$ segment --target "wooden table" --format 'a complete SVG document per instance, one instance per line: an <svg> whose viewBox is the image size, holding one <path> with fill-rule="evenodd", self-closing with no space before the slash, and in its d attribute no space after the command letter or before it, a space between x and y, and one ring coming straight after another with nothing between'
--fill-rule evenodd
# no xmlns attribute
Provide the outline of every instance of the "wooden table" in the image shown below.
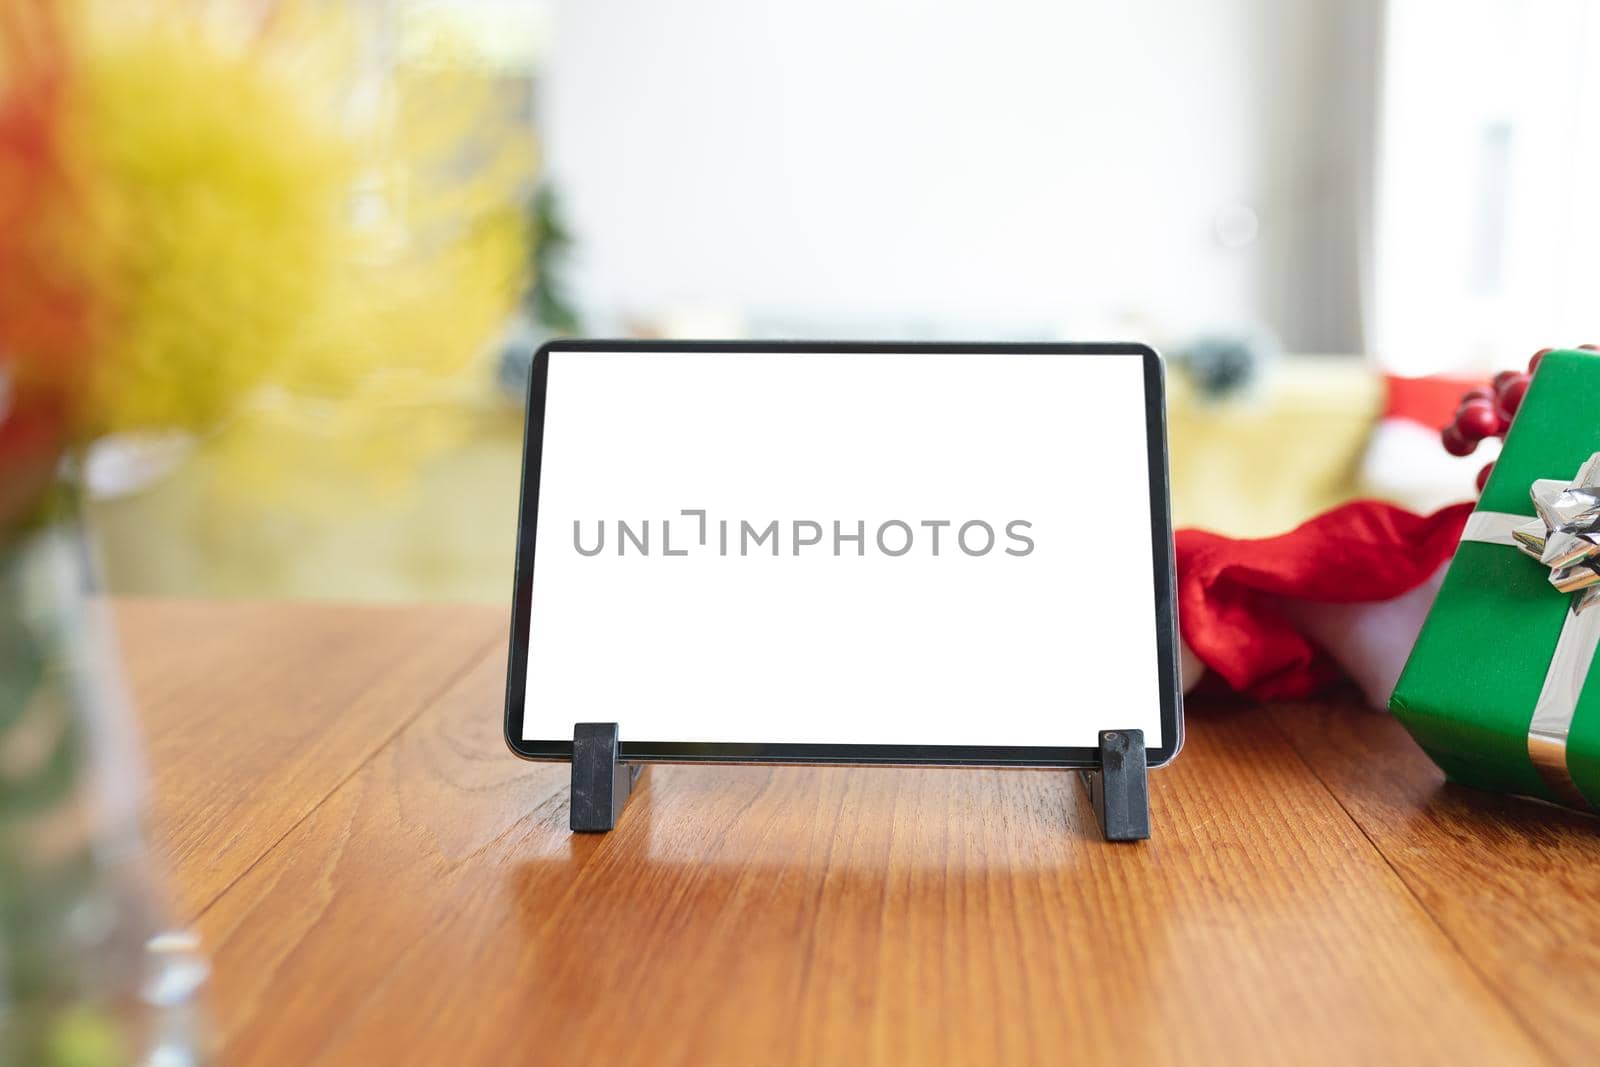
<svg viewBox="0 0 1600 1067"><path fill-rule="evenodd" d="M1033 771L658 766L612 835L575 838L567 832L566 766L518 762L500 739L506 618L495 610L461 607L394 608L156 602L119 604L123 645L152 763L154 846L173 872L177 912L200 931L215 966L210 998L228 1064L814 1063L1307 1062L1593 1062L1600 1053L1600 820L1448 786L1391 721L1343 702L1265 707L1191 706L1186 752L1152 779L1153 840L1139 846L1102 844L1075 775Z"/></svg>

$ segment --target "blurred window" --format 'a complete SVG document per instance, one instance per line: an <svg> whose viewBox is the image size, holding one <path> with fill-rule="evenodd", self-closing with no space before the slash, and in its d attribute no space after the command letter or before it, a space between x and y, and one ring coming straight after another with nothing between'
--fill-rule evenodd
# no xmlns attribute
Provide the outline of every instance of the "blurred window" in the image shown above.
<svg viewBox="0 0 1600 1067"><path fill-rule="evenodd" d="M1383 69L1372 320L1369 337L1383 364L1405 374L1494 369L1518 364L1536 348L1600 341L1600 196L1595 195L1600 150L1600 4L1584 0L1407 0L1389 5Z"/></svg>

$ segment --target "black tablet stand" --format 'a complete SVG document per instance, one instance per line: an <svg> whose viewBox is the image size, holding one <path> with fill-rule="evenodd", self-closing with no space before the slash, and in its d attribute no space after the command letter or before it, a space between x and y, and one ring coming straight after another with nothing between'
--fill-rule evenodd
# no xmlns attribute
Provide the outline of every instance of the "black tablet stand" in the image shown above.
<svg viewBox="0 0 1600 1067"><path fill-rule="evenodd" d="M1102 730L1099 735L1100 768L1081 772L1105 840L1116 842L1149 839L1148 772L1143 730Z"/></svg>
<svg viewBox="0 0 1600 1067"><path fill-rule="evenodd" d="M571 771L570 827L573 832L606 832L613 829L640 776L642 765L620 763L618 723L579 723L575 725Z"/></svg>
<svg viewBox="0 0 1600 1067"><path fill-rule="evenodd" d="M639 778L642 766L620 762L618 723L580 723L575 725L571 769L570 827L573 832L607 832L614 828ZM1108 841L1135 841L1149 838L1147 763L1142 730L1103 730L1099 736L1100 768L1081 772L1104 838Z"/></svg>

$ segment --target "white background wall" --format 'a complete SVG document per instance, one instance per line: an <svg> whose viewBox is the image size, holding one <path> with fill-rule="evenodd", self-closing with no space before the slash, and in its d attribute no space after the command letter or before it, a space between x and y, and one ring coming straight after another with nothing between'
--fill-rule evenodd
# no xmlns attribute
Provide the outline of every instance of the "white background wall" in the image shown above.
<svg viewBox="0 0 1600 1067"><path fill-rule="evenodd" d="M1361 346L1359 223L1366 210L1376 0L1171 0L927 3L887 0L575 0L556 3L539 104L547 157L581 244L573 287L591 312L614 321L689 306L725 308L753 319L815 325L815 332L877 324L932 333L1130 333L1174 338L1195 329L1267 323L1295 350L1353 350ZM1259 235L1239 248L1219 239L1218 224L1242 206L1259 218Z"/></svg>

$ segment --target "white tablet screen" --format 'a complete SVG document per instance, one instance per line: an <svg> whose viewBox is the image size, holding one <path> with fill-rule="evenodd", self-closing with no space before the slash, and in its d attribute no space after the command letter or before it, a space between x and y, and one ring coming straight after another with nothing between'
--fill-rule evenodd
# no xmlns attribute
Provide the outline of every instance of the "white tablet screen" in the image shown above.
<svg viewBox="0 0 1600 1067"><path fill-rule="evenodd" d="M1153 550L1145 363L1138 353L901 352L557 351L549 352L540 436L524 507L536 511L527 624L523 739L570 739L574 721L619 721L625 741L765 744L1094 747L1101 728L1142 728L1150 749L1163 746L1153 582L1161 553Z"/></svg>

